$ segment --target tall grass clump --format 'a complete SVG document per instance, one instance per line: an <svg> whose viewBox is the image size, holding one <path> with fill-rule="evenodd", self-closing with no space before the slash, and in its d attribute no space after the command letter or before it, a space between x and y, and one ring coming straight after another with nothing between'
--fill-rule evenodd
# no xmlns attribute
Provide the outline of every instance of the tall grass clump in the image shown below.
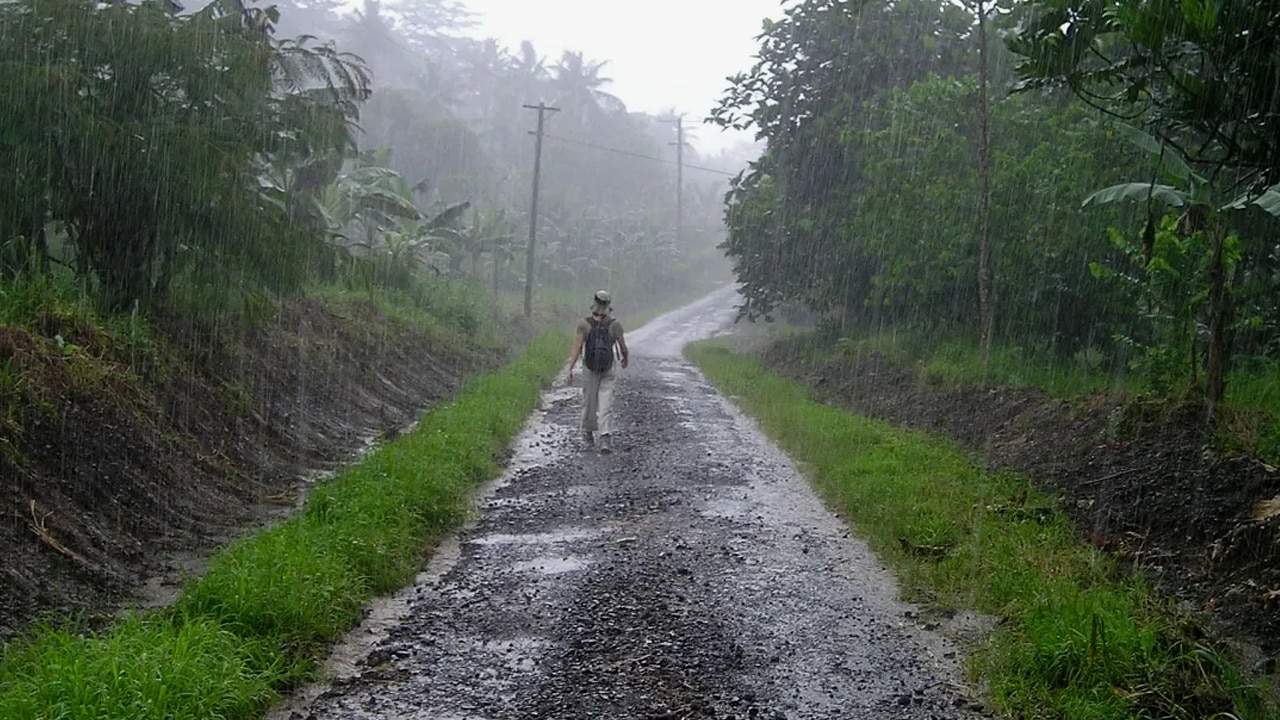
<svg viewBox="0 0 1280 720"><path fill-rule="evenodd" d="M19 648L8 648L0 666L0 716L8 720L126 720L171 720L175 718L223 718L230 720L254 718L278 696L276 688L287 679L287 659L269 643L248 639L211 620L195 618L178 624L158 617L125 619L105 633L89 636L61 630L44 630L37 639Z"/></svg>
<svg viewBox="0 0 1280 720"><path fill-rule="evenodd" d="M1243 357L1237 359L1237 370L1232 374L1227 387L1228 408L1220 422L1220 432L1225 435L1228 444L1255 455L1273 464L1280 464L1280 362L1269 358Z"/></svg>
<svg viewBox="0 0 1280 720"><path fill-rule="evenodd" d="M372 596L406 585L422 565L435 541L466 516L474 486L499 472L498 456L513 438L562 363L568 339L561 332L538 337L519 360L501 370L466 382L455 400L430 411L413 431L381 447L313 491L304 510L286 521L235 542L214 556L208 573L188 583L173 608L123 621L95 634L46 628L5 648L0 664L0 718L7 720L161 720L245 720L258 717L279 692L309 673L324 649L360 620L362 607Z"/></svg>
<svg viewBox="0 0 1280 720"><path fill-rule="evenodd" d="M906 430L814 402L808 388L775 375L758 358L735 355L717 340L693 345L686 352L718 388L754 417L769 435L802 465L825 501L844 515L899 577L907 599L947 608L975 610L1004 620L989 641L976 648L970 668L987 682L998 708L1018 717L1114 719L1144 717L1269 717L1257 691L1244 684L1220 655L1195 639L1197 634L1177 612L1136 578L1122 574L1111 557L1077 541L1073 525L1024 479L1009 473L986 473L957 445L929 434Z"/></svg>

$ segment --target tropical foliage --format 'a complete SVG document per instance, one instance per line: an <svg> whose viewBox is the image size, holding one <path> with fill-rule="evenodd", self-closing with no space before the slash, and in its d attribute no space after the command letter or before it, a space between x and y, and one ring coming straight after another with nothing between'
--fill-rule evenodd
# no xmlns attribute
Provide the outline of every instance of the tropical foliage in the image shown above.
<svg viewBox="0 0 1280 720"><path fill-rule="evenodd" d="M0 143L0 283L54 273L73 274L86 293L110 311L221 307L238 296L300 293L313 283L403 287L448 275L476 278L497 293L522 286L524 264L513 262L527 235L533 144L528 132L535 116L523 106L543 101L560 108L548 121L536 279L540 286L577 290L613 283L618 297L690 291L714 272L718 198L726 176L713 174L688 181L687 222L696 241L679 248L669 238L675 224L674 126L628 109L608 91L607 63L571 51L549 64L527 42L514 54L492 42L460 37L469 17L461 4L444 0L383 6L370 0L354 12L324 1L261 8L220 0L192 12L162 1L98 3L78 0L17 0L0 4L0 98L7 107Z"/></svg>
<svg viewBox="0 0 1280 720"><path fill-rule="evenodd" d="M728 199L726 248L747 291L744 316L767 316L788 303L807 306L831 325L845 330L907 328L931 336L979 337L980 187L979 8L987 13L989 64L991 299L994 341L1058 363L1086 357L1089 365L1137 372L1165 391L1205 390L1211 407L1221 398L1233 355L1271 356L1280 348L1270 316L1276 294L1276 157L1275 36L1278 13L1248 2L1133 3L1122 0L1076 0L960 5L942 0L804 0L790 4L782 20L764 24L758 64L735 79L711 119L723 125L754 128L767 145L766 153L735 179Z"/></svg>
<svg viewBox="0 0 1280 720"><path fill-rule="evenodd" d="M248 9L232 1L214 3L191 15L179 15L159 3L98 5L78 0L22 0L0 6L0 44L8 50L0 68L0 97L9 111L0 136L0 224L5 270L11 273L47 268L52 261L68 263L83 282L94 285L107 307L116 308L161 303L175 282L209 282L208 269L272 289L295 289L325 249L319 238L292 224L286 208L263 192L260 178L271 169L302 167L312 158L340 154L352 145L358 104L368 95L367 75L357 59L306 39L280 41L269 31L275 12Z"/></svg>

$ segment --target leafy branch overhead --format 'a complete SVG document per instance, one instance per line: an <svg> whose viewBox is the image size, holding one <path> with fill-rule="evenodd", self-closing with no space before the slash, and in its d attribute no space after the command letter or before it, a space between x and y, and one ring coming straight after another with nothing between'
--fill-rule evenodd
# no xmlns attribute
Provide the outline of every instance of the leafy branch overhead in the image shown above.
<svg viewBox="0 0 1280 720"><path fill-rule="evenodd" d="M1280 83L1280 5L1249 0L1190 0L1174 3L1137 3L1126 0L1041 0L1028 3L1023 27L1009 38L1009 48L1018 55L1022 89L1064 87L1105 112L1132 120L1140 120L1179 155L1207 168L1211 176L1226 174L1224 187L1247 186L1257 194L1280 181Z"/></svg>

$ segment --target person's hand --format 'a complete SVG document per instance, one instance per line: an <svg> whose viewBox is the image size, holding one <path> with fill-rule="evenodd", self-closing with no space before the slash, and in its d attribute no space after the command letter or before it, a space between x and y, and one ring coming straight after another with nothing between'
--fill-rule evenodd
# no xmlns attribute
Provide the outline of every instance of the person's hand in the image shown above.
<svg viewBox="0 0 1280 720"><path fill-rule="evenodd" d="M624 355L621 360L621 368L626 369L628 366L628 357Z"/></svg>
<svg viewBox="0 0 1280 720"><path fill-rule="evenodd" d="M574 382L574 372L571 366L568 372L566 382L566 386L572 386Z"/></svg>

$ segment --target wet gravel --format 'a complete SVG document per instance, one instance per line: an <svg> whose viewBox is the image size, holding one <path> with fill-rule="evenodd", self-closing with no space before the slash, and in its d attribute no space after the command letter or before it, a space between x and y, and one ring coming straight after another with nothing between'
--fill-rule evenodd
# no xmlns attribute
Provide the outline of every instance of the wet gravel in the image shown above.
<svg viewBox="0 0 1280 720"><path fill-rule="evenodd" d="M512 468L481 495L477 521L443 546L413 588L371 607L369 620L340 646L329 663L330 683L306 688L271 715L280 720L614 718L968 718L981 716L962 684L960 653L947 639L921 628L912 607L897 602L892 579L872 554L819 502L788 460L678 356L678 340L707 333L724 319L695 309L666 318L629 339L637 357L618 383L615 452L606 456L584 446L575 431L580 406L576 389L560 387L548 393L517 446Z"/></svg>

